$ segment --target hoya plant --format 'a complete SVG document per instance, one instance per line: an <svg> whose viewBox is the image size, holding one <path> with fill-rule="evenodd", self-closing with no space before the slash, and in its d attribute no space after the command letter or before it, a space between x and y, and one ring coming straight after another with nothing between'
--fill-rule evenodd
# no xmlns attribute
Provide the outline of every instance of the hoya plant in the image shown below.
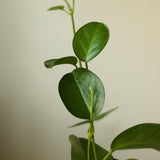
<svg viewBox="0 0 160 160"><path fill-rule="evenodd" d="M51 59L44 62L45 66L50 69L58 65L68 64L73 65L75 69L64 75L61 79L58 86L59 93L60 97L64 104L67 110L74 116L82 120L80 123L72 125L71 127L79 126L87 123L89 124L88 135L88 139L75 136L77 135L70 135L69 139L71 146L71 160L116 160L113 153L119 150L133 149L150 148L160 151L160 124L148 123L139 124L128 129L124 131L115 137L112 142L109 150L104 149L99 145L95 143L94 133L95 129L94 126L94 122L100 120L105 117L112 112L118 108L116 107L103 113L101 111L104 105L105 97L105 92L103 84L100 78L92 71L88 67L88 63L96 57L104 48L107 44L110 35L109 28L103 23L94 21L86 24L81 27L76 31L75 26L74 20L75 0L72 0L72 5L66 0L64 0L65 5L61 5L52 7L47 10L50 11L60 10L71 16L73 32L73 39L72 43L74 55L75 56L59 57L55 59ZM134 157L127 160L135 160Z"/></svg>

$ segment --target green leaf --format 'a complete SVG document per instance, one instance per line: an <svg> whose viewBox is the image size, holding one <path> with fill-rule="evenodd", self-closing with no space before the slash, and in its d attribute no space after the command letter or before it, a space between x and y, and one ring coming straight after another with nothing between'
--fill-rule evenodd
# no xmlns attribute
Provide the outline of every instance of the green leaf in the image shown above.
<svg viewBox="0 0 160 160"><path fill-rule="evenodd" d="M87 62L91 60L99 54L103 49L107 43L109 38L109 30L107 26L105 24L97 22L91 22L81 27L76 33L73 39L73 48L76 55L81 61Z"/></svg>
<svg viewBox="0 0 160 160"><path fill-rule="evenodd" d="M71 64L75 66L76 66L77 62L77 58L73 56L67 56L69 57L65 57L57 59L51 59L44 62L45 67L48 68L52 68L54 66L62 64Z"/></svg>
<svg viewBox="0 0 160 160"><path fill-rule="evenodd" d="M93 112L93 117L95 117L99 114L103 107L105 98L105 93L103 85L101 81L96 74L88 70L83 68L78 68L80 69L75 69L74 71L63 76L59 83L59 93L62 100L64 104L70 113L79 118L86 119L90 119L91 105L91 93L89 88L92 87L92 89L94 93Z"/></svg>
<svg viewBox="0 0 160 160"><path fill-rule="evenodd" d="M112 109L101 114L94 118L95 121L99 120L105 117L117 109L119 107L116 107Z"/></svg>
<svg viewBox="0 0 160 160"><path fill-rule="evenodd" d="M160 151L160 124L148 123L143 123L145 124L140 124L132 127L126 130L117 136L113 141L111 145L112 150L132 149L146 148L150 148L155 149L159 151Z"/></svg>
<svg viewBox="0 0 160 160"><path fill-rule="evenodd" d="M86 158L85 151L84 151L81 143L78 137L74 136L75 135L70 135L69 138L70 144L71 142L71 160L85 160Z"/></svg>
<svg viewBox="0 0 160 160"><path fill-rule="evenodd" d="M60 6L55 6L48 9L48 11L60 10L64 10L64 6L62 5L58 5Z"/></svg>
<svg viewBox="0 0 160 160"><path fill-rule="evenodd" d="M90 123L90 120L86 120L81 122L80 122L70 126L68 127L70 128L82 125L88 123Z"/></svg>
<svg viewBox="0 0 160 160"><path fill-rule="evenodd" d="M112 112L118 108L119 107L116 107L114 108L99 115L92 120L96 121L99 120L105 117ZM85 120L87 121L83 121L70 126L68 127L71 127L69 128L78 126L88 123L90 123L90 120Z"/></svg>
<svg viewBox="0 0 160 160"><path fill-rule="evenodd" d="M69 138L69 140L71 144L71 155L72 159L70 160L87 160L87 150L88 140L84 138L79 138L73 135L70 135ZM108 153L108 151L104 149L100 146L96 144L95 146L97 155L97 159L100 160L102 160ZM93 151L93 147L92 147L93 145L91 141L90 159L91 160L95 160ZM113 160L112 154L108 159L109 160Z"/></svg>

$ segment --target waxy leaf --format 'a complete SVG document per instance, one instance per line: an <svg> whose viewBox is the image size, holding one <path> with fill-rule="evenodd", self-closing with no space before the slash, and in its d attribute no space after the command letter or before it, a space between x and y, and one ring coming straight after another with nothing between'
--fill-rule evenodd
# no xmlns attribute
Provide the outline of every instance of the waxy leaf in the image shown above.
<svg viewBox="0 0 160 160"><path fill-rule="evenodd" d="M145 124L140 124L132 127L126 130L117 136L113 141L111 145L112 150L116 150L129 149L149 148L155 149L159 151L160 151L160 124L148 123L143 123Z"/></svg>
<svg viewBox="0 0 160 160"><path fill-rule="evenodd" d="M93 117L95 117L99 114L103 107L105 98L105 93L103 85L101 81L96 74L88 70L83 68L78 68L80 69L75 69L74 71L63 76L59 83L59 93L62 100L64 104L70 113L75 116L79 118L86 119L90 119L91 105L91 95L90 88L91 86L94 93L93 112Z"/></svg>
<svg viewBox="0 0 160 160"><path fill-rule="evenodd" d="M72 159L70 160L87 160L87 150L88 140L84 138L79 138L73 135L70 135L69 138L69 140L71 144L71 157ZM100 146L96 144L95 147L96 148L97 160L102 160L108 153L108 151L104 149ZM92 147L93 145L91 141L90 160L95 160L93 151L93 147ZM112 156L112 155L109 156L107 160L114 160Z"/></svg>
<svg viewBox="0 0 160 160"><path fill-rule="evenodd" d="M71 64L75 66L76 66L77 62L77 58L73 56L67 56L69 57L65 57L57 59L51 59L44 62L44 64L46 67L47 68L52 68L54 66L64 64Z"/></svg>
<svg viewBox="0 0 160 160"><path fill-rule="evenodd" d="M73 39L73 48L76 55L81 61L87 62L91 60L99 54L103 49L107 43L109 38L109 30L107 26L105 24L97 22L91 22L81 27L76 33Z"/></svg>
<svg viewBox="0 0 160 160"><path fill-rule="evenodd" d="M116 107L112 109L101 114L94 118L93 117L93 121L97 121L105 117L111 113L119 107ZM87 121L83 121L75 124L71 126L68 127L71 127L69 128L78 126L88 123L90 123L90 120L85 120Z"/></svg>
<svg viewBox="0 0 160 160"><path fill-rule="evenodd" d="M64 10L64 6L62 5L58 5L60 6L55 6L48 9L48 11L60 10Z"/></svg>

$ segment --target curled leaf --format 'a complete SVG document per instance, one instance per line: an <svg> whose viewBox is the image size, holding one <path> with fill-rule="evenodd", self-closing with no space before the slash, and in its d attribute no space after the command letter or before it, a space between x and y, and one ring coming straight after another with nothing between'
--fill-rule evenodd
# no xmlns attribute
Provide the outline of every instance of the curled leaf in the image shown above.
<svg viewBox="0 0 160 160"><path fill-rule="evenodd" d="M51 59L44 62L45 67L48 68L52 68L57 65L66 64L70 64L76 66L77 62L77 58L73 56L67 56L69 57L65 57L57 59Z"/></svg>

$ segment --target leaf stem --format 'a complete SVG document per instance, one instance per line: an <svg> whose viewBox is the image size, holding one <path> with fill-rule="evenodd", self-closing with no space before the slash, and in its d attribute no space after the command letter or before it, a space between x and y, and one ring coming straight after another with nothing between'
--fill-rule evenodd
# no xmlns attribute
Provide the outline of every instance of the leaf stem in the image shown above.
<svg viewBox="0 0 160 160"><path fill-rule="evenodd" d="M103 160L107 160L109 156L113 153L113 150L111 150L103 159Z"/></svg>
<svg viewBox="0 0 160 160"><path fill-rule="evenodd" d="M95 160L97 160L97 156L96 152L95 143L94 134L92 137L93 145L93 149Z"/></svg>
<svg viewBox="0 0 160 160"><path fill-rule="evenodd" d="M72 9L70 5L67 0L64 0L66 4L69 11L72 11Z"/></svg>
<svg viewBox="0 0 160 160"><path fill-rule="evenodd" d="M86 68L88 71L88 64L89 63L85 62Z"/></svg>
<svg viewBox="0 0 160 160"><path fill-rule="evenodd" d="M69 15L70 15L70 12L66 11L68 10L63 9L63 11Z"/></svg>

